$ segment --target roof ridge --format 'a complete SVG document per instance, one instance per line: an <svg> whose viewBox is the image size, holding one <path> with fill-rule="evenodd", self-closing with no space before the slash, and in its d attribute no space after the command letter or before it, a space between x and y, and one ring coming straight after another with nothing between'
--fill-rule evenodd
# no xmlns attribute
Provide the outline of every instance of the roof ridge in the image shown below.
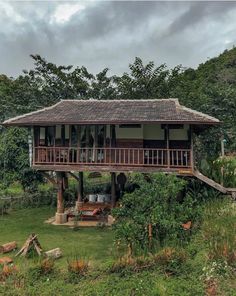
<svg viewBox="0 0 236 296"><path fill-rule="evenodd" d="M108 100L102 99L63 99L60 101L65 102L69 101L76 102L89 102L87 101L94 102L121 102L128 101L132 102L137 101L137 102L141 101L145 102L150 101L174 101L179 103L179 99L177 98L163 98L159 99L106 99Z"/></svg>
<svg viewBox="0 0 236 296"><path fill-rule="evenodd" d="M12 122L12 121L20 119L26 117L26 116L36 114L44 111L49 110L53 108L59 104L63 102L62 101L61 99L60 101L51 106L42 108L42 109L37 110L30 112L20 115L17 116L6 120L2 123L4 124L7 124Z"/></svg>

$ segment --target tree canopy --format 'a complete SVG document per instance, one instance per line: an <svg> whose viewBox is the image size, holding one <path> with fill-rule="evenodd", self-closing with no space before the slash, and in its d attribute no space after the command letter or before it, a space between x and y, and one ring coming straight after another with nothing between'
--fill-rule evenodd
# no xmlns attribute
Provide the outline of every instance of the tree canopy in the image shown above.
<svg viewBox="0 0 236 296"><path fill-rule="evenodd" d="M170 70L165 64L156 65L151 61L146 64L138 56L129 66L129 72L125 73L120 76L110 76L108 67L96 74L92 74L83 66L59 66L47 61L39 55L30 55L34 61L34 68L28 71L24 70L21 76L14 78L0 75L0 102L1 106L0 117L1 122L11 117L52 105L62 99L102 99L106 100L119 99L142 99L179 98L181 103L191 108L219 118L223 123L220 127L208 132L207 137L201 137L209 147L208 151L217 151L219 147L215 140L222 132L227 140L227 148L235 151L236 123L236 48L224 52L218 57L211 59L200 65L197 69L185 68L179 65ZM1 128L0 145L1 171L4 172L3 161L6 157L6 150L10 153L9 148L14 153L14 147L9 147L11 141L15 145L16 141L22 143L21 147L28 153L25 143L27 133L7 130ZM4 139L9 136L11 138L6 149ZM12 164L12 168L15 173L19 169ZM15 141L13 137L22 137Z"/></svg>

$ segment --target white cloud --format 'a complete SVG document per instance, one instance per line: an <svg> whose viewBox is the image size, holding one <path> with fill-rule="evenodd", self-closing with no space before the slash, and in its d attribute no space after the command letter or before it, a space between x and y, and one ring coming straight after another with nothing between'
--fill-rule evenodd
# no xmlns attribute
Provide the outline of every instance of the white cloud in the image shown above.
<svg viewBox="0 0 236 296"><path fill-rule="evenodd" d="M10 3L5 3L1 2L0 5L0 17L1 15L10 19L15 23L21 23L25 21L23 17L15 11L15 10Z"/></svg>
<svg viewBox="0 0 236 296"><path fill-rule="evenodd" d="M85 6L81 4L60 4L56 9L54 14L53 14L51 19L51 23L55 22L54 21L58 23L63 23L68 22L73 15L79 11L81 11L85 9Z"/></svg>

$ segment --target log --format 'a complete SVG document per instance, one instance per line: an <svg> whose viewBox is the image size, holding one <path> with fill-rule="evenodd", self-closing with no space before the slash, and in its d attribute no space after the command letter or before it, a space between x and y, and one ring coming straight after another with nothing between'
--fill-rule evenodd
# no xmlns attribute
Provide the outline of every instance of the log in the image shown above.
<svg viewBox="0 0 236 296"><path fill-rule="evenodd" d="M0 253L7 253L11 251L16 249L17 248L17 244L16 241L12 241L14 242L11 242L4 244L0 246Z"/></svg>
<svg viewBox="0 0 236 296"><path fill-rule="evenodd" d="M12 258L8 257L4 257L0 258L0 265L3 265L13 263L13 262Z"/></svg>
<svg viewBox="0 0 236 296"><path fill-rule="evenodd" d="M45 256L48 258L57 259L61 257L62 256L62 252L61 252L60 248L57 248L50 250L46 252L45 251Z"/></svg>

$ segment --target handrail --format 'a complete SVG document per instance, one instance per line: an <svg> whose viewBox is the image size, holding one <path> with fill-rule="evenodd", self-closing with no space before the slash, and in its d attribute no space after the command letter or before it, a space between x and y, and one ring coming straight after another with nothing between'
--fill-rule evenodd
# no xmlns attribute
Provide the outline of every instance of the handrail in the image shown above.
<svg viewBox="0 0 236 296"><path fill-rule="evenodd" d="M96 148L90 147L85 147L67 146L36 146L38 147L33 147L36 148L52 149L56 148L63 149L97 149L108 149L106 150L115 149L123 149L130 150L128 149L143 150L165 150L184 151L191 151L191 149L181 149L177 148L177 149L172 148L166 149L168 148L151 148L129 147L131 148L123 147L94 147Z"/></svg>
<svg viewBox="0 0 236 296"><path fill-rule="evenodd" d="M131 147L133 148L119 147L98 147L94 148L86 147L72 147L40 146L38 147L34 147L33 162L34 165L41 164L51 164L56 165L60 164L67 165L73 164L94 165L111 165L134 166L149 166L175 168L192 168L192 149L178 149L156 148L139 148Z"/></svg>

